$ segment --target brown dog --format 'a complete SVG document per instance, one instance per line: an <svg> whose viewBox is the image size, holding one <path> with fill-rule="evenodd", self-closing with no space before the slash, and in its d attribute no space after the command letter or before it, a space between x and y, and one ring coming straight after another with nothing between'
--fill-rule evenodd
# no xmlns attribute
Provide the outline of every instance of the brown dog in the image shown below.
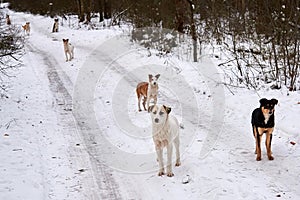
<svg viewBox="0 0 300 200"><path fill-rule="evenodd" d="M157 102L158 86L158 85L157 81L160 76L160 74L158 74L155 76L154 76L151 74L149 74L149 82L142 82L138 84L136 90L138 101L138 110L141 111L140 104L142 97L143 99L143 104L144 110L147 110L149 107L150 100L153 99L154 101L154 106ZM147 102L147 109L145 106Z"/></svg>
<svg viewBox="0 0 300 200"><path fill-rule="evenodd" d="M29 36L30 32L30 22L26 22L26 24L22 26L22 27L26 34L27 33Z"/></svg>
<svg viewBox="0 0 300 200"><path fill-rule="evenodd" d="M266 134L266 146L268 158L269 160L273 160L274 158L272 155L271 147L272 135L273 130L275 125L274 115L275 109L274 110L275 106L278 102L278 101L279 100L275 99L268 100L264 98L260 100L260 107L255 109L252 114L252 118L251 121L253 130L253 134L256 140L256 151L257 156L256 160L259 161L261 160L261 142L262 136L265 132Z"/></svg>
<svg viewBox="0 0 300 200"><path fill-rule="evenodd" d="M7 13L6 16L6 23L7 25L11 25L11 22L10 17Z"/></svg>

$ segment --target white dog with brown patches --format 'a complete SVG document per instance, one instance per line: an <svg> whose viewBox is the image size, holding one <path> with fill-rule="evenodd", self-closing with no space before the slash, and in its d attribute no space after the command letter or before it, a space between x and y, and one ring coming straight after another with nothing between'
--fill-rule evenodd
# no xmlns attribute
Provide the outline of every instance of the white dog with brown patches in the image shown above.
<svg viewBox="0 0 300 200"><path fill-rule="evenodd" d="M64 50L66 58L66 61L72 61L70 60L74 58L74 46L69 43L69 39L63 39ZM69 59L68 57L69 54Z"/></svg>
<svg viewBox="0 0 300 200"><path fill-rule="evenodd" d="M167 167L166 176L170 177L174 176L172 169L172 160L173 142L175 147L176 153L176 161L175 166L180 166L181 164L180 160L179 143L179 125L178 121L174 116L170 115L171 108L164 105L160 106L156 105L151 105L148 110L151 114L152 122L152 134L155 147L157 153L157 157L159 164L159 171L158 175L161 176L165 174L164 170L163 155L163 148L166 147L167 149Z"/></svg>
<svg viewBox="0 0 300 200"><path fill-rule="evenodd" d="M25 33L27 33L27 35L30 35L30 22L26 22L26 24L24 25L22 25L22 27Z"/></svg>
<svg viewBox="0 0 300 200"><path fill-rule="evenodd" d="M158 88L158 79L160 76L160 74L158 74L154 76L151 74L148 75L149 78L149 82L142 82L138 84L136 90L138 101L138 107L139 111L141 111L140 104L142 97L143 99L143 104L144 110L146 110L149 108L150 100L153 99L154 101L154 106L157 102ZM146 109L145 105L147 104L147 109Z"/></svg>

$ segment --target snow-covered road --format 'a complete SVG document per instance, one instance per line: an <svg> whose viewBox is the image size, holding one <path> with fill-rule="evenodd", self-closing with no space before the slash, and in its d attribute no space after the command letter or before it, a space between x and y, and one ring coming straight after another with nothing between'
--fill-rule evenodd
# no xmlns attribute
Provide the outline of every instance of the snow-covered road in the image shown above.
<svg viewBox="0 0 300 200"><path fill-rule="evenodd" d="M24 65L12 81L12 88L9 92L9 98L0 100L0 118L1 122L0 158L4 161L0 162L0 199L18 200L63 199L224 199L272 199L279 197L286 199L300 199L299 184L300 177L299 124L300 115L298 102L300 96L298 92L286 96L284 90L278 91L267 90L259 92L261 96L278 98L280 103L276 111L276 125L272 147L275 161L268 161L263 147L263 161L255 162L254 141L250 125L250 114L258 104L259 97L255 92L239 89L234 90L235 96L228 92L220 93L213 74L209 75L205 70L217 66L208 58L196 65L173 58L168 60L169 64L165 64L165 59L154 56L148 57L146 50L131 44L126 35L121 34L122 30L113 28L94 31L69 29L69 27L60 27L60 33L51 33L52 19L44 17L8 11L14 23L20 25L27 21L31 21L32 31L30 36L26 36L26 54L24 58ZM181 137L182 166L174 169L175 177L157 177L157 163L151 135L150 117L147 112L137 112L137 102L134 89L138 81L146 81L148 73L161 73L159 101L172 106L172 111L182 122ZM66 63L61 38L69 38L75 47L75 59ZM293 140L297 145L289 144Z"/></svg>

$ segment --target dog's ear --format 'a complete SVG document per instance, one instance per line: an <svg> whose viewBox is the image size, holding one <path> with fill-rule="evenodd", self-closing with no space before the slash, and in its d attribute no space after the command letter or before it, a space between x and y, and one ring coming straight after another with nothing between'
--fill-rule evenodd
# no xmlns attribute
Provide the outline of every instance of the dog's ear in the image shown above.
<svg viewBox="0 0 300 200"><path fill-rule="evenodd" d="M158 74L154 77L156 77L157 80L160 76L160 74Z"/></svg>
<svg viewBox="0 0 300 200"><path fill-rule="evenodd" d="M148 74L149 80L149 82L151 82L153 75L152 74Z"/></svg>
<svg viewBox="0 0 300 200"><path fill-rule="evenodd" d="M63 39L62 38L63 42L64 42L67 40Z"/></svg>
<svg viewBox="0 0 300 200"><path fill-rule="evenodd" d="M271 99L272 104L277 105L278 104L278 100L273 98L274 99Z"/></svg>
<svg viewBox="0 0 300 200"><path fill-rule="evenodd" d="M260 101L260 106L262 106L266 105L266 104L268 100L265 98L264 98L260 99L259 103Z"/></svg>
<svg viewBox="0 0 300 200"><path fill-rule="evenodd" d="M152 111L154 107L154 105L152 105L148 107L148 113L152 112Z"/></svg>
<svg viewBox="0 0 300 200"><path fill-rule="evenodd" d="M171 108L164 105L163 106L167 113L168 115L171 111Z"/></svg>

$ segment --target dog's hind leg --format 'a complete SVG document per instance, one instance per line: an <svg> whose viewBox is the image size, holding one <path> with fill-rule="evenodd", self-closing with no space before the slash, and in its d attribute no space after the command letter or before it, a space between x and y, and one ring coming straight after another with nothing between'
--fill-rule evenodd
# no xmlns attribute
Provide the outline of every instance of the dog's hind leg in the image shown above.
<svg viewBox="0 0 300 200"><path fill-rule="evenodd" d="M176 161L175 166L180 166L181 165L180 158L179 143L179 137L178 136L174 139L174 143L176 154Z"/></svg>
<svg viewBox="0 0 300 200"><path fill-rule="evenodd" d="M144 111L145 110L147 110L145 106L146 105L146 101L147 101L146 97L144 97L143 102ZM149 106L146 107L149 108Z"/></svg>
<svg viewBox="0 0 300 200"><path fill-rule="evenodd" d="M146 102L147 106L147 110L149 108L150 100L150 96L151 95L147 95ZM149 90L148 93L149 94Z"/></svg>
<svg viewBox="0 0 300 200"><path fill-rule="evenodd" d="M142 96L139 94L138 90L136 90L138 101L138 111L142 111L140 107L140 104Z"/></svg>
<svg viewBox="0 0 300 200"><path fill-rule="evenodd" d="M73 59L74 57L74 49L73 47L70 54L71 58L69 59Z"/></svg>
<svg viewBox="0 0 300 200"><path fill-rule="evenodd" d="M67 54L69 53L65 52L66 60L67 63L68 59L68 55Z"/></svg>

